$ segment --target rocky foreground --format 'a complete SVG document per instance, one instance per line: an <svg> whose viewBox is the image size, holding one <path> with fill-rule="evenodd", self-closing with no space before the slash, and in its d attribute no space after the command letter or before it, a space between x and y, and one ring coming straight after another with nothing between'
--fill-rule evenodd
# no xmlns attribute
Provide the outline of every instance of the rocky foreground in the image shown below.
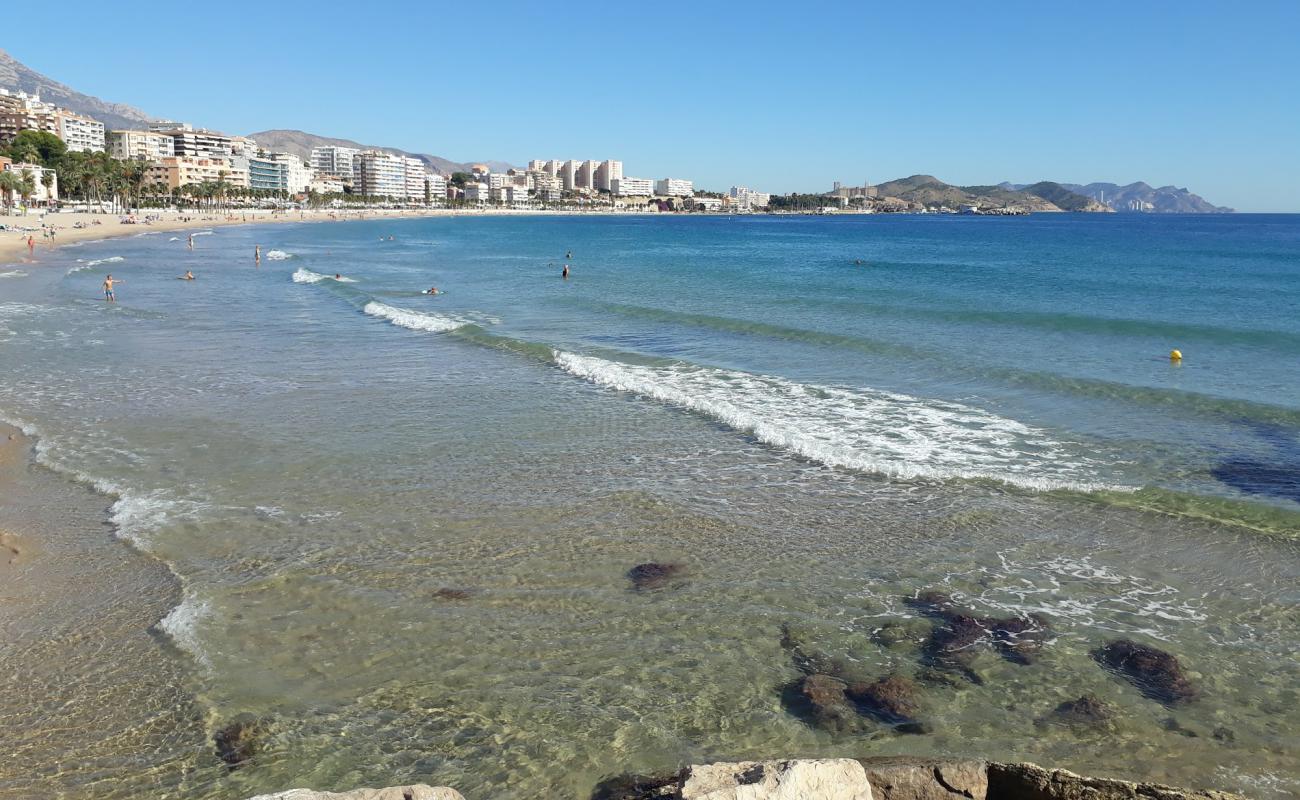
<svg viewBox="0 0 1300 800"><path fill-rule="evenodd" d="M1063 770L1050 770L1028 763L1012 764L966 760L884 758L728 762L689 766L676 774L663 776L624 775L606 780L596 786L590 800L1244 800L1242 796L1224 792L1181 789L1162 785L1085 777ZM466 800L454 789L420 784L334 793L300 789L255 797L250 800Z"/></svg>

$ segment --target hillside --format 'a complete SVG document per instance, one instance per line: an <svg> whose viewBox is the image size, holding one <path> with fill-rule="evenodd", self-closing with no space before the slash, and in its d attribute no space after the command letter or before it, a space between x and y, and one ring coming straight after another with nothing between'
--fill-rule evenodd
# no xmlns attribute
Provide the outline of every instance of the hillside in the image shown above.
<svg viewBox="0 0 1300 800"><path fill-rule="evenodd" d="M104 123L107 130L141 128L154 118L139 109L126 104L109 102L84 94L27 67L4 51L0 49L0 87L40 95L42 99L80 114L89 116Z"/></svg>
<svg viewBox="0 0 1300 800"><path fill-rule="evenodd" d="M1055 182L1043 181L1023 188L1020 191L1039 197L1050 202L1065 211L1104 212L1110 209L1093 199Z"/></svg>
<svg viewBox="0 0 1300 800"><path fill-rule="evenodd" d="M334 146L361 149L377 149L399 155L417 158L441 174L448 175L458 171L468 172L470 162L454 162L438 156L420 153L413 153L395 148L363 144L350 140L325 137L298 130L275 129L247 134L261 147L271 151L291 153L305 159L309 158L312 148L320 146ZM508 163L497 161L483 161L494 171L502 172L512 167Z"/></svg>
<svg viewBox="0 0 1300 800"><path fill-rule="evenodd" d="M1050 199L1029 192L1016 190L1002 186L971 186L961 187L948 184L930 175L914 175L909 177L880 184L876 187L880 197L889 197L926 206L946 206L954 209L968 204L984 208L1017 207L1031 211L1059 211L1063 208ZM1051 192L1073 209L1090 210L1088 200L1056 186L1060 191Z"/></svg>

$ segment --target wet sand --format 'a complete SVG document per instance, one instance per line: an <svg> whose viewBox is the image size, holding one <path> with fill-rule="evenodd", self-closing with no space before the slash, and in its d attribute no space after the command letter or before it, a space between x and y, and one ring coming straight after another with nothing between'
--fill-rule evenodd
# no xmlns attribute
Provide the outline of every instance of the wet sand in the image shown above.
<svg viewBox="0 0 1300 800"><path fill-rule="evenodd" d="M109 788L135 787L136 796L154 796L159 785L175 785L205 751L206 725L201 708L182 691L184 662L166 649L171 646L151 629L180 597L178 583L165 566L116 540L105 516L109 499L31 462L32 440L8 426L0 426L0 631L0 672L7 687L0 701L0 799L46 796L54 785L73 796L94 796Z"/></svg>

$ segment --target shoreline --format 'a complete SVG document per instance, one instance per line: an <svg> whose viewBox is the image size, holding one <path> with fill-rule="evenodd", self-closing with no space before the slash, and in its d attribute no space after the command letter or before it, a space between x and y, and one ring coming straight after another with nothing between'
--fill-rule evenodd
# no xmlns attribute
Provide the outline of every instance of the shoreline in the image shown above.
<svg viewBox="0 0 1300 800"><path fill-rule="evenodd" d="M128 215L77 212L15 216L0 216L0 224L30 229L26 231L0 230L0 264L7 266L39 266L46 256L70 245L145 234L264 224L345 222L362 220L480 216L643 216L659 212L616 212L596 211L433 208L405 210L389 209L367 209L363 211L318 209L298 212L273 213L262 209L229 214L206 212L158 212L163 219L148 223L123 224L118 220ZM56 226L57 238L55 245L41 237L43 224ZM36 241L29 255L27 239L29 235ZM146 209L133 216L142 217L155 212ZM76 223L82 223L87 227L75 228Z"/></svg>

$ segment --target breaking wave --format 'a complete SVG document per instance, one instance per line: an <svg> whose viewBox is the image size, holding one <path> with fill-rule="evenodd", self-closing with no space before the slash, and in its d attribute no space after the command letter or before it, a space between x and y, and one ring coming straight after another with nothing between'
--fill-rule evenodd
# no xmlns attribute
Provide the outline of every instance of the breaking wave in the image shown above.
<svg viewBox="0 0 1300 800"><path fill-rule="evenodd" d="M361 309L368 315L388 320L391 324L410 329L438 333L451 331L473 323L460 318L413 311L390 306L376 301L370 301Z"/></svg>
<svg viewBox="0 0 1300 800"><path fill-rule="evenodd" d="M707 416L766 443L822 464L903 479L990 479L1029 489L1089 491L1129 489L1107 479L1107 465L1035 428L969 406L878 391L807 385L776 377L685 365L661 367L637 366L555 350L554 362L567 372L601 386L646 397Z"/></svg>
<svg viewBox="0 0 1300 800"><path fill-rule="evenodd" d="M275 249L267 252L266 256L267 260L274 261L286 260L293 257L294 255L281 250Z"/></svg>

